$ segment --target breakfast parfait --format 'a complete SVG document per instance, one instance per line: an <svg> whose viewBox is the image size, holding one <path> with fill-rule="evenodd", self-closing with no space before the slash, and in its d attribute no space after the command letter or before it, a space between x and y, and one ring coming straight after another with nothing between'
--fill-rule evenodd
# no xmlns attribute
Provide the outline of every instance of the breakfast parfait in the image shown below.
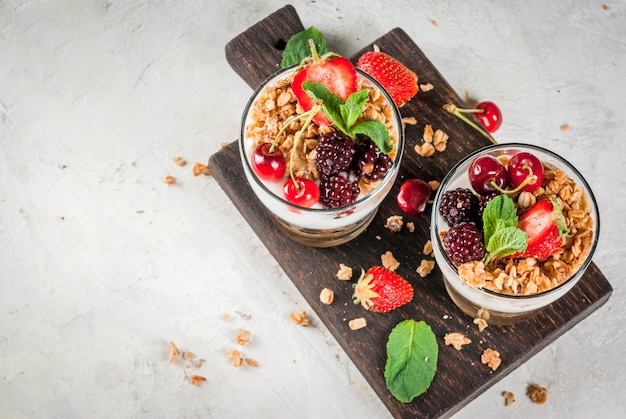
<svg viewBox="0 0 626 419"><path fill-rule="evenodd" d="M368 224L379 205L393 185L399 167L403 144L403 135L401 118L393 98L373 77L356 67L346 58L330 53L319 57L314 44L310 42L312 55L300 64L286 69L273 76L253 95L242 120L242 157L247 176L255 193L280 221L295 228L332 234L332 231L350 228L365 218ZM417 90L417 75L413 84Z"/></svg>
<svg viewBox="0 0 626 419"><path fill-rule="evenodd" d="M441 257L446 262L440 264L449 288L453 286L453 291L482 308L505 312L525 312L550 303L568 290L582 274L589 263L597 241L598 229L598 215L591 191L581 175L564 160L542 148L519 144L502 144L488 147L468 157L455 168L442 183L442 188L435 200L436 207L433 211L433 235ZM498 300L492 296L512 297ZM455 278L463 282L463 287Z"/></svg>

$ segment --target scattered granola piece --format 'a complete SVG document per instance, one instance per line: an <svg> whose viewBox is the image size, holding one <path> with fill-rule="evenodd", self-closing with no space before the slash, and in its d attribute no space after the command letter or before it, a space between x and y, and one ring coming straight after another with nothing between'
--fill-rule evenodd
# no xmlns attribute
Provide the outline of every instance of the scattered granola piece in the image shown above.
<svg viewBox="0 0 626 419"><path fill-rule="evenodd" d="M425 244L423 248L423 253L424 255L428 255L432 254L433 249L431 240L428 240Z"/></svg>
<svg viewBox="0 0 626 419"><path fill-rule="evenodd" d="M477 312L477 318L480 318L486 320L484 321L488 321L490 319L490 315L489 310L483 307L481 307Z"/></svg>
<svg viewBox="0 0 626 419"><path fill-rule="evenodd" d="M224 321L228 321L230 318L230 314L227 313L223 315L221 319Z"/></svg>
<svg viewBox="0 0 626 419"><path fill-rule="evenodd" d="M457 350L461 350L463 345L470 344L471 340L461 333L456 332L447 333L444 337L444 341L445 345L451 345Z"/></svg>
<svg viewBox="0 0 626 419"><path fill-rule="evenodd" d="M432 180L427 182L431 187L433 191L435 191L439 188L440 184L441 183L437 180Z"/></svg>
<svg viewBox="0 0 626 419"><path fill-rule="evenodd" d="M206 378L202 376L197 375L193 375L190 379L191 384L195 386L198 386L200 382L205 382L206 380Z"/></svg>
<svg viewBox="0 0 626 419"><path fill-rule="evenodd" d="M391 231L396 233L401 231L403 226L403 217L399 215L393 215L388 218L387 218L386 222L385 227Z"/></svg>
<svg viewBox="0 0 626 419"><path fill-rule="evenodd" d="M183 354L183 359L188 361L193 359L195 356L194 352L188 351Z"/></svg>
<svg viewBox="0 0 626 419"><path fill-rule="evenodd" d="M404 117L402 118L402 122L403 126L408 125L416 125L417 123L417 121L415 117L409 116L411 117Z"/></svg>
<svg viewBox="0 0 626 419"><path fill-rule="evenodd" d="M170 175L169 175L165 177L164 182L164 183L168 184L172 184L176 183L176 178Z"/></svg>
<svg viewBox="0 0 626 419"><path fill-rule="evenodd" d="M562 126L561 124L560 130L563 132L567 131L570 127L570 125L568 124L563 124Z"/></svg>
<svg viewBox="0 0 626 419"><path fill-rule="evenodd" d="M178 156L173 158L173 163L181 167L185 166L187 162L186 161L184 158Z"/></svg>
<svg viewBox="0 0 626 419"><path fill-rule="evenodd" d="M205 175L205 176L209 176L210 175L210 171L207 165L205 165L201 163L195 163L192 169L192 172L194 176Z"/></svg>
<svg viewBox="0 0 626 419"><path fill-rule="evenodd" d="M220 142L219 147L222 149L226 147L231 143L227 142Z"/></svg>
<svg viewBox="0 0 626 419"><path fill-rule="evenodd" d="M505 406L510 406L516 401L514 393L507 391L503 391L502 394L505 399Z"/></svg>
<svg viewBox="0 0 626 419"><path fill-rule="evenodd" d="M544 404L547 399L547 395L548 391L547 388L540 386L536 384L531 384L527 390L527 395L531 400L533 402L539 404Z"/></svg>
<svg viewBox="0 0 626 419"><path fill-rule="evenodd" d="M426 124L423 131L423 135L422 139L427 143L433 143L434 133L432 126L430 124Z"/></svg>
<svg viewBox="0 0 626 419"><path fill-rule="evenodd" d="M414 149L416 153L423 157L428 157L432 156L435 152L435 150L434 146L430 143L425 143L421 145L415 145Z"/></svg>
<svg viewBox="0 0 626 419"><path fill-rule="evenodd" d="M433 19L429 19L429 22L432 23L430 24L434 26L438 23L435 22L437 21Z"/></svg>
<svg viewBox="0 0 626 419"><path fill-rule="evenodd" d="M342 263L340 263L339 268L339 270L336 275L338 279L344 281L351 280L352 278L353 272L351 267L349 267Z"/></svg>
<svg viewBox="0 0 626 419"><path fill-rule="evenodd" d="M481 332L486 328L488 327L488 324L484 318L475 318L473 321L473 323L477 325L480 332Z"/></svg>
<svg viewBox="0 0 626 419"><path fill-rule="evenodd" d="M310 325L310 321L307 317L307 315L306 311L302 310L296 312L292 312L289 317L292 322L297 325L306 326Z"/></svg>
<svg viewBox="0 0 626 419"><path fill-rule="evenodd" d="M319 295L320 300L323 304L330 305L332 302L334 298L334 291L328 288L323 288L320 293L320 297Z"/></svg>
<svg viewBox="0 0 626 419"><path fill-rule="evenodd" d="M434 268L435 266L435 262L436 261L432 260L423 259L420 264L420 265L416 270L417 273L423 278L430 274Z"/></svg>
<svg viewBox="0 0 626 419"><path fill-rule="evenodd" d="M415 226L414 222L407 222L406 224L407 230L411 233L413 233L415 230Z"/></svg>
<svg viewBox="0 0 626 419"><path fill-rule="evenodd" d="M365 318L361 317L362 318L356 318L349 321L349 328L352 330L357 330L363 328L367 326L367 323Z"/></svg>
<svg viewBox="0 0 626 419"><path fill-rule="evenodd" d="M232 365L235 367L239 367L243 365L243 358L241 357L241 353L237 350L235 349L231 349L233 350L226 351L226 355L231 361L232 359Z"/></svg>
<svg viewBox="0 0 626 419"><path fill-rule="evenodd" d="M433 141L434 146L437 152L444 152L447 146L447 141L449 137L446 133L439 129L437 129L434 134Z"/></svg>
<svg viewBox="0 0 626 419"><path fill-rule="evenodd" d="M254 359L250 358L246 358L245 360L248 365L254 368L257 368L258 366L258 361L257 361Z"/></svg>
<svg viewBox="0 0 626 419"><path fill-rule="evenodd" d="M170 341L170 350L169 361L170 363L173 362L174 358L180 355L180 352L178 348L174 342L172 341Z"/></svg>
<svg viewBox="0 0 626 419"><path fill-rule="evenodd" d="M493 349L489 348L484 350L481 356L481 362L488 365L491 369L495 371L499 367L501 363L500 353Z"/></svg>
<svg viewBox="0 0 626 419"><path fill-rule="evenodd" d="M381 262L384 267L392 271L395 271L400 265L399 261L395 258L391 251L388 251L381 255Z"/></svg>
<svg viewBox="0 0 626 419"><path fill-rule="evenodd" d="M602 7L603 10L608 10L609 7L607 6L609 5L603 4Z"/></svg>
<svg viewBox="0 0 626 419"><path fill-rule="evenodd" d="M430 83L426 83L424 84L419 84L419 87L422 92L426 92L430 91L434 89L434 86Z"/></svg>
<svg viewBox="0 0 626 419"><path fill-rule="evenodd" d="M236 342L238 345L242 345L242 346L249 342L250 338L250 332L246 330L242 329L240 329L237 334L236 338Z"/></svg>

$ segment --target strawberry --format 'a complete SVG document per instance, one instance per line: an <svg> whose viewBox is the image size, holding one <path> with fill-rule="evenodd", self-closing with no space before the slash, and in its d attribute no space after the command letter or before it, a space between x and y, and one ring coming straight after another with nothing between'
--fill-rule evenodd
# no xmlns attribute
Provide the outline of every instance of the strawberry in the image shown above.
<svg viewBox="0 0 626 419"><path fill-rule="evenodd" d="M387 90L398 107L403 105L418 93L418 88L417 82L419 77L416 74L394 58L380 51L371 51L363 54L357 61L357 67L371 76L375 79Z"/></svg>
<svg viewBox="0 0 626 419"><path fill-rule="evenodd" d="M314 54L313 61L302 68L295 76L292 83L292 89L295 96L305 112L311 109L315 104L312 98L303 90L302 85L305 81L312 81L321 83L345 102L349 96L357 91L357 77L355 69L351 62L347 58L341 57L337 57L329 59L319 58ZM329 126L333 124L321 110L314 116L313 120L317 125L324 126Z"/></svg>
<svg viewBox="0 0 626 419"><path fill-rule="evenodd" d="M413 288L404 278L392 271L381 266L375 266L370 268L367 272L362 271L361 277L354 286L354 291L353 300L355 304L360 304L368 310L375 312L388 312L397 308L411 301L413 297Z"/></svg>
<svg viewBox="0 0 626 419"><path fill-rule="evenodd" d="M529 208L519 217L518 223L518 227L528 234L528 243L525 251L516 253L511 257L518 258L523 258L532 257L540 259L544 259L555 253L562 247L567 231L566 223L561 211L559 203L553 195L551 198L538 201Z"/></svg>

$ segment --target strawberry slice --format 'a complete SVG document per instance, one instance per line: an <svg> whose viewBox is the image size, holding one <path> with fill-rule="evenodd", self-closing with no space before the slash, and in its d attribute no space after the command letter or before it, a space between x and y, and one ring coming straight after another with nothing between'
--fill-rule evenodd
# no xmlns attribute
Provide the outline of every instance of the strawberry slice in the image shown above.
<svg viewBox="0 0 626 419"><path fill-rule="evenodd" d="M523 258L532 257L540 259L544 259L553 254L561 248L564 242L564 237L567 233L566 223L561 211L559 204L555 197L538 201L529 208L519 217L518 223L518 227L528 234L528 244L525 251L516 253L511 257L518 258Z"/></svg>
<svg viewBox="0 0 626 419"><path fill-rule="evenodd" d="M371 51L363 54L358 60L356 66L377 80L388 92L398 107L403 105L418 93L418 77L416 73L406 67L396 59L380 51Z"/></svg>
<svg viewBox="0 0 626 419"><path fill-rule="evenodd" d="M293 92L305 112L311 109L315 104L312 98L303 90L302 85L305 81L312 81L321 83L332 92L338 96L345 102L349 96L357 91L357 75L354 67L348 59L343 57L336 57L328 60L323 59L314 61L307 65L295 75L292 85ZM315 116L313 120L317 125L324 126L329 126L333 124L321 110Z"/></svg>
<svg viewBox="0 0 626 419"><path fill-rule="evenodd" d="M390 270L381 266L375 266L370 268L367 272L363 271L361 276L354 287L353 303L360 304L365 308L370 311L382 313L391 311L411 301L413 297L414 290L410 283L401 276Z"/></svg>

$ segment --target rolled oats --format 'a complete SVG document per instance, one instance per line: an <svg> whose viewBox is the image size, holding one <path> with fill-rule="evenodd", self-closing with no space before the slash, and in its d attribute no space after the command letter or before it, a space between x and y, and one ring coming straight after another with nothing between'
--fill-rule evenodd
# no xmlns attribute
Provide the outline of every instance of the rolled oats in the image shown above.
<svg viewBox="0 0 626 419"><path fill-rule="evenodd" d="M185 166L187 162L186 161L184 158L178 156L173 158L173 163L180 167Z"/></svg>
<svg viewBox="0 0 626 419"><path fill-rule="evenodd" d="M297 325L306 326L310 325L310 321L307 317L307 315L306 311L302 310L296 312L292 312L289 317L292 322Z"/></svg>
<svg viewBox="0 0 626 419"><path fill-rule="evenodd" d="M514 393L507 391L503 391L502 394L505 399L505 406L510 406L516 401Z"/></svg>
<svg viewBox="0 0 626 419"><path fill-rule="evenodd" d="M170 175L169 175L165 177L164 182L164 183L168 184L172 184L176 183L176 178Z"/></svg>
<svg viewBox="0 0 626 419"><path fill-rule="evenodd" d="M254 368L257 368L258 366L258 361L257 361L254 359L250 358L246 358L245 361L248 365Z"/></svg>
<svg viewBox="0 0 626 419"><path fill-rule="evenodd" d="M227 358L231 360L234 367L239 367L243 365L243 359L241 355L240 351L233 349L231 350L226 351L225 356L226 354Z"/></svg>
<svg viewBox="0 0 626 419"><path fill-rule="evenodd" d="M250 340L250 335L251 335L249 331L242 329L240 329L237 333L236 339L236 343L243 346L243 345L247 344Z"/></svg>
<svg viewBox="0 0 626 419"><path fill-rule="evenodd" d="M435 266L435 261L433 260L429 260L423 259L420 264L416 271L422 278L427 276L431 273Z"/></svg>
<svg viewBox="0 0 626 419"><path fill-rule="evenodd" d="M328 288L323 288L320 293L320 297L319 295L320 301L324 304L329 305L333 302L334 298L334 291Z"/></svg>
<svg viewBox="0 0 626 419"><path fill-rule="evenodd" d="M367 326L367 323L365 318L361 317L362 318L356 318L349 321L349 328L352 330L357 330L363 328Z"/></svg>
<svg viewBox="0 0 626 419"><path fill-rule="evenodd" d="M470 344L471 340L467 337L461 333L456 332L447 333L444 337L444 341L445 345L451 345L457 350L461 350L463 345Z"/></svg>
<svg viewBox="0 0 626 419"><path fill-rule="evenodd" d="M170 363L174 361L175 358L181 354L180 351L176 345L173 341L170 341L170 348L169 361Z"/></svg>
<svg viewBox="0 0 626 419"><path fill-rule="evenodd" d="M428 240L425 244L423 248L423 253L424 255L428 255L432 254L433 248L431 240Z"/></svg>
<svg viewBox="0 0 626 419"><path fill-rule="evenodd" d="M340 263L339 268L339 270L336 275L339 280L344 281L351 280L352 278L353 272L352 268L347 266L342 263Z"/></svg>
<svg viewBox="0 0 626 419"><path fill-rule="evenodd" d="M197 176L202 175L209 176L210 174L210 170L207 165L200 163L195 163L192 169L192 172L193 176Z"/></svg>
<svg viewBox="0 0 626 419"><path fill-rule="evenodd" d="M197 375L193 375L192 377L191 375L190 381L192 385L197 386L199 385L199 383L207 381L206 380L206 378L202 376Z"/></svg>
<svg viewBox="0 0 626 419"><path fill-rule="evenodd" d="M407 222L406 224L407 230L411 233L413 233L415 230L415 224L412 222Z"/></svg>
<svg viewBox="0 0 626 419"><path fill-rule="evenodd" d="M493 349L489 348L484 350L481 356L481 362L488 365L491 369L495 371L499 367L501 363L500 353Z"/></svg>
<svg viewBox="0 0 626 419"><path fill-rule="evenodd" d="M395 271L400 265L399 261L395 258L391 251L388 251L381 255L381 262L384 267L392 271Z"/></svg>

